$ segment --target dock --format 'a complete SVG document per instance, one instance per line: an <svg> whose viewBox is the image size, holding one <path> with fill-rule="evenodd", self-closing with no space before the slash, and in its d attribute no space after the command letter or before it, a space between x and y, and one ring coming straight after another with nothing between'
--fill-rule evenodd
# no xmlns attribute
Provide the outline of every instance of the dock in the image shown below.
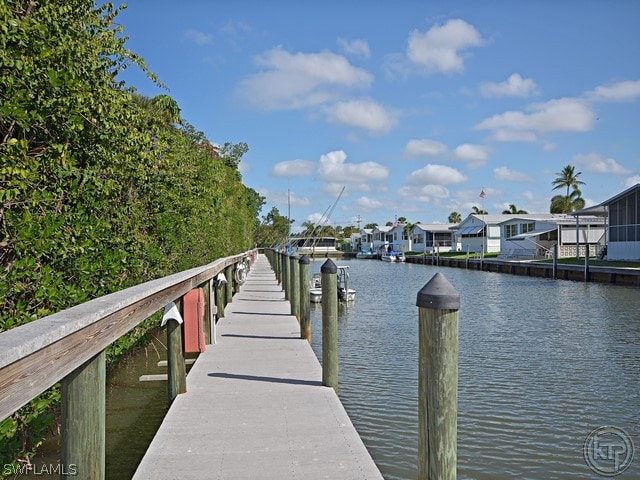
<svg viewBox="0 0 640 480"><path fill-rule="evenodd" d="M176 397L134 476L136 480L159 479L279 480L288 479L383 479L382 475L369 454L334 390L323 386L321 366L308 342L300 338L300 328L265 256L259 254L244 283L217 323L216 344L210 345L199 356L187 377L187 392Z"/></svg>

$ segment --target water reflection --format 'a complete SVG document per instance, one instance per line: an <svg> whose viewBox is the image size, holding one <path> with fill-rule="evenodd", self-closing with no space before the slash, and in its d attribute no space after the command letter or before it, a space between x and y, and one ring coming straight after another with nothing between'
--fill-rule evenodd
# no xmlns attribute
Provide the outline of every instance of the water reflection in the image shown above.
<svg viewBox="0 0 640 480"><path fill-rule="evenodd" d="M616 425L631 433L637 446L640 403L640 298L637 288L565 281L407 264L360 260L350 262L350 285L358 291L355 303L339 312L340 398L386 479L414 479L417 475L417 291L440 270L461 294L459 366L458 478L520 478L569 479L594 477L582 458L583 442L591 430L602 425ZM321 308L312 308L312 346L321 360ZM639 461L624 473L627 478L640 478ZM322 262L313 262L311 271L319 271Z"/></svg>

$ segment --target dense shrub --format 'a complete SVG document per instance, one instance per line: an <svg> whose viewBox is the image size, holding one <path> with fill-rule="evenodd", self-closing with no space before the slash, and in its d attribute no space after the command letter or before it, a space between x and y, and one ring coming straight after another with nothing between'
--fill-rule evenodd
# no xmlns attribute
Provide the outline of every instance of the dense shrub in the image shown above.
<svg viewBox="0 0 640 480"><path fill-rule="evenodd" d="M138 56L127 50L120 27L115 27L116 10L110 3L97 8L91 0L5 0L0 3L0 269L0 332L110 292L253 247L254 230L263 200L255 191L243 185L237 165L248 146L228 144L217 149L200 133L180 119L178 105L166 94L147 100L118 80L118 72L135 65L155 79ZM0 465L30 457L53 420L51 409L60 396L53 388L0 424ZM124 353L146 334L145 324L122 338L108 351L111 360Z"/></svg>

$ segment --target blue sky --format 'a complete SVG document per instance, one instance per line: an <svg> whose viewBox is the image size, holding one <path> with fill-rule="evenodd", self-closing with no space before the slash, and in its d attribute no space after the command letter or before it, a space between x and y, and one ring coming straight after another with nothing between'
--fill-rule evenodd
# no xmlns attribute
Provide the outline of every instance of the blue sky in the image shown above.
<svg viewBox="0 0 640 480"><path fill-rule="evenodd" d="M532 213L548 213L554 175L568 164L575 165L586 185L582 190L587 206L601 202L640 180L640 2L634 0L446 1L199 1L135 0L117 17L129 39L127 46L142 57L170 90L160 90L138 72L129 69L123 79L149 97L163 92L175 98L182 110L182 116L215 143L246 142L250 148L240 165L245 184L266 196L265 215L274 205L286 216L288 190L295 230L305 220L317 221L346 187L329 221L334 225L377 223L382 225L400 215L412 222L445 223L451 211L459 211L464 219L475 205L498 214L511 203Z"/></svg>

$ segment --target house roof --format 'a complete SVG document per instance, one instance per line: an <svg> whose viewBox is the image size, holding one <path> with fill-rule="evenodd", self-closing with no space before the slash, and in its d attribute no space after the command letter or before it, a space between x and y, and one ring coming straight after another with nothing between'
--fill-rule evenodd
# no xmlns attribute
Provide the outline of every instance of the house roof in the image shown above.
<svg viewBox="0 0 640 480"><path fill-rule="evenodd" d="M423 231L428 232L450 232L450 228L459 224L452 223L442 224L419 224L414 224L414 229L418 228Z"/></svg>
<svg viewBox="0 0 640 480"><path fill-rule="evenodd" d="M536 236L553 231L557 229L557 227L553 227L555 228L550 228L530 231L525 233L518 234L507 238L507 240L518 240Z"/></svg>

